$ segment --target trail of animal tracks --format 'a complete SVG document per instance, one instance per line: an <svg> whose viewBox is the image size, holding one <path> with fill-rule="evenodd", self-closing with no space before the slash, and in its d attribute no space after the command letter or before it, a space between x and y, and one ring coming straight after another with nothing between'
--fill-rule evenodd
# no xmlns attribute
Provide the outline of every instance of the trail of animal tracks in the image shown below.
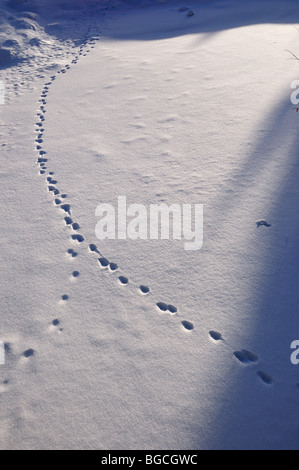
<svg viewBox="0 0 299 470"><path fill-rule="evenodd" d="M2 200L1 338L6 345L6 364L0 367L1 448L133 449L296 448L298 381L295 368L290 361L290 343L297 337L298 219L296 215L298 196L298 118L289 102L290 84L296 77L299 63L289 60L285 49L298 51L299 34L289 21L296 8L286 1L291 13L277 7L275 17L267 1L238 4L189 2L196 15L188 17L179 4L165 4L146 9L118 10L103 18L90 19L79 46L68 62L43 78L1 110L2 161L1 178ZM198 251L184 251L183 241L159 240L97 240L95 209L100 202L116 205L118 195L126 196L129 203L204 204L204 247Z"/></svg>

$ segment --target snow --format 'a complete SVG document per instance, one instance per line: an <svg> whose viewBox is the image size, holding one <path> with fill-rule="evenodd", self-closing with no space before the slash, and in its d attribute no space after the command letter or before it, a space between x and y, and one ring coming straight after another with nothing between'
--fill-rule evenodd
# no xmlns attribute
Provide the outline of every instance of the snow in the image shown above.
<svg viewBox="0 0 299 470"><path fill-rule="evenodd" d="M298 161L297 115L290 101L291 84L298 76L298 63L288 51L299 54L299 7L295 1L233 0L174 2L58 2L51 9L43 1L26 2L26 15L16 3L1 2L0 48L10 51L13 57L2 65L0 79L5 83L5 104L0 104L1 164L1 299L0 342L5 342L5 364L0 366L0 449L298 449L298 373L291 361L291 343L298 338ZM129 204L204 204L204 246L198 251L184 251L184 240L97 240L95 208L102 202L116 206L118 196L126 196Z"/></svg>

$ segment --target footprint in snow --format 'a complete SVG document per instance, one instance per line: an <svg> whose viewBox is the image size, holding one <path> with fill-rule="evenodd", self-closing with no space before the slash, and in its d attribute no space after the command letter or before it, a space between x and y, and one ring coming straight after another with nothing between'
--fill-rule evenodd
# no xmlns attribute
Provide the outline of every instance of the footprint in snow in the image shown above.
<svg viewBox="0 0 299 470"><path fill-rule="evenodd" d="M72 249L68 249L67 252L73 259L75 257L79 254L76 252Z"/></svg>
<svg viewBox="0 0 299 470"><path fill-rule="evenodd" d="M256 222L257 229L258 228L262 226L271 227L271 224L270 224L264 220L262 219L257 221Z"/></svg>
<svg viewBox="0 0 299 470"><path fill-rule="evenodd" d="M251 352L243 349L244 350L239 351L235 351L233 354L236 359L240 362L246 365L253 363L256 363L258 360L258 356Z"/></svg>
<svg viewBox="0 0 299 470"><path fill-rule="evenodd" d="M94 244L90 244L89 246L89 250L90 252L94 252L99 254L99 250L98 250L96 245Z"/></svg>
<svg viewBox="0 0 299 470"><path fill-rule="evenodd" d="M31 357L35 354L35 350L30 348L23 352L23 357L27 358Z"/></svg>
<svg viewBox="0 0 299 470"><path fill-rule="evenodd" d="M222 336L219 332L211 330L209 333L209 334L212 339L212 340L217 341L224 341L223 337Z"/></svg>
<svg viewBox="0 0 299 470"><path fill-rule="evenodd" d="M162 302L159 302L155 305L157 306L159 310L167 312L166 311L168 310L167 306L168 305Z"/></svg>
<svg viewBox="0 0 299 470"><path fill-rule="evenodd" d="M56 318L57 319L54 319L51 323L50 327L50 331L54 332L55 330L57 333L61 333L63 330L64 329L60 327L60 320Z"/></svg>
<svg viewBox="0 0 299 470"><path fill-rule="evenodd" d="M65 223L67 226L72 224L73 222L72 218L68 216L67 215L64 219Z"/></svg>
<svg viewBox="0 0 299 470"><path fill-rule="evenodd" d="M108 259L107 259L103 257L99 258L98 260L102 268L107 268L109 264L109 263Z"/></svg>
<svg viewBox="0 0 299 470"><path fill-rule="evenodd" d="M150 290L149 287L148 287L144 285L140 285L139 288L141 293L145 295L149 293Z"/></svg>
<svg viewBox="0 0 299 470"><path fill-rule="evenodd" d="M257 374L262 381L264 383L268 385L274 384L273 383L274 381L272 377L268 374L262 371L258 371Z"/></svg>
<svg viewBox="0 0 299 470"><path fill-rule="evenodd" d="M62 204L60 207L61 209L70 215L71 213L71 208L70 204Z"/></svg>
<svg viewBox="0 0 299 470"><path fill-rule="evenodd" d="M194 325L190 322L185 320L181 322L182 327L186 330L188 331L192 331L194 329Z"/></svg>
<svg viewBox="0 0 299 470"><path fill-rule="evenodd" d="M82 243L84 241L84 237L82 235L78 234L74 234L71 236L72 240L79 242L77 243Z"/></svg>
<svg viewBox="0 0 299 470"><path fill-rule="evenodd" d="M46 102L45 97L47 96L49 89L49 85L52 84L56 77L52 76L50 82L46 83L41 94L41 100L40 112L36 114L41 122L37 122L37 136L36 140L37 144L42 144L43 122L45 119L44 115L46 111L45 106ZM70 216L71 212L71 208L69 204L62 204L61 199L57 198L53 202L69 215L64 218L65 224L71 226L75 230L80 229L79 224L73 222ZM177 309L175 306L161 302L156 304L159 310L173 314L177 313ZM118 270L118 265L115 263L110 263L106 258L102 257L98 259L102 268L108 268L112 271ZM52 177L47 178L49 192L53 192L54 195L60 194L57 188L54 186L57 182L52 179ZM190 331L194 329L193 323L185 320L180 323L185 330ZM42 168L39 174L45 174L45 163L48 159L39 158L38 162ZM210 332L210 337L216 341L222 340L221 334L216 332ZM141 294L145 295L149 293L150 289L146 286L140 284L139 289ZM80 242L84 242L84 236L77 234L73 234L71 239ZM129 279L124 276L119 276L119 282L123 285L129 284ZM90 244L89 247L90 252L100 253L95 244ZM73 258L78 255L73 249L70 249L66 252ZM39 155L45 155L46 153L40 145L36 145L36 149L40 151ZM76 279L79 275L79 271L74 271L71 278ZM65 302L69 298L66 294L61 297L61 302ZM64 73L71 67L68 65L63 69L57 73ZM60 321L56 318L52 323L53 326L58 326ZM188 15L193 15L193 11L189 11ZM81 48L79 55L82 55L83 49ZM77 56L73 62L76 63ZM66 197L66 195L61 195L61 197Z"/></svg>
<svg viewBox="0 0 299 470"><path fill-rule="evenodd" d="M117 263L113 262L112 261L109 265L109 269L112 271L116 271L118 268L118 267Z"/></svg>
<svg viewBox="0 0 299 470"><path fill-rule="evenodd" d="M168 312L167 311L171 314L173 314L177 313L177 308L175 306L167 304L163 302L159 302L155 305L159 308L158 309L164 312Z"/></svg>

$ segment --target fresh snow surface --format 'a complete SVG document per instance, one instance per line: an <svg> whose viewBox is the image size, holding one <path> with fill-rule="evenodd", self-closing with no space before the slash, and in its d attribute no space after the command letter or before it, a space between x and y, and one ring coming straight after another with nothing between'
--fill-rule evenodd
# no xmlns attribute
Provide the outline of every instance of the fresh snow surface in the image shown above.
<svg viewBox="0 0 299 470"><path fill-rule="evenodd" d="M290 362L291 341L299 339L298 238L299 162L298 117L290 101L291 81L298 79L299 63L288 51L299 56L299 4L292 0L229 0L177 2L53 1L0 1L0 49L9 50L10 57L2 56L0 79L5 85L5 104L0 104L1 166L1 298L0 341L5 342L5 364L0 366L0 449L298 449L299 369ZM184 251L184 240L97 240L95 209L99 203L117 204L117 196L126 196L129 204L204 204L204 245L200 251Z"/></svg>

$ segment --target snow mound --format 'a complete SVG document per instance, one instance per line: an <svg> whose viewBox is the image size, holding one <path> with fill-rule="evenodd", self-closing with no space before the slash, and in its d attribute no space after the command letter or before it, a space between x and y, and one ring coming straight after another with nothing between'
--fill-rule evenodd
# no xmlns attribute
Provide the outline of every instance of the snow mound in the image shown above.
<svg viewBox="0 0 299 470"><path fill-rule="evenodd" d="M11 20L11 25L14 26L15 29L20 30L32 30L36 31L37 29L37 27L32 20L30 21L29 19L23 18L21 19L16 19L12 21Z"/></svg>

